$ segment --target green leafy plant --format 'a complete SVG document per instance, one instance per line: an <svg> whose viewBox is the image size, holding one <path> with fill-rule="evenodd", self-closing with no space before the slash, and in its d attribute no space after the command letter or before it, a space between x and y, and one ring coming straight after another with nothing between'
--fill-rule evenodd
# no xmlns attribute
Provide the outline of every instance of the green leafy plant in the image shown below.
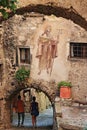
<svg viewBox="0 0 87 130"><path fill-rule="evenodd" d="M83 129L86 130L87 130L87 128Z"/></svg>
<svg viewBox="0 0 87 130"><path fill-rule="evenodd" d="M69 87L71 88L72 86L71 82L66 81L62 81L58 83L58 91L62 86Z"/></svg>
<svg viewBox="0 0 87 130"><path fill-rule="evenodd" d="M29 78L30 72L30 70L26 70L25 67L23 67L19 69L16 71L15 77L17 81L21 82L26 80L26 78Z"/></svg>
<svg viewBox="0 0 87 130"><path fill-rule="evenodd" d="M85 125L83 130L87 130L87 124Z"/></svg>
<svg viewBox="0 0 87 130"><path fill-rule="evenodd" d="M0 0L0 8L1 6L0 11L4 18L8 18L8 14L7 10L9 9L14 12L16 11L17 5L16 7L17 3L17 0Z"/></svg>

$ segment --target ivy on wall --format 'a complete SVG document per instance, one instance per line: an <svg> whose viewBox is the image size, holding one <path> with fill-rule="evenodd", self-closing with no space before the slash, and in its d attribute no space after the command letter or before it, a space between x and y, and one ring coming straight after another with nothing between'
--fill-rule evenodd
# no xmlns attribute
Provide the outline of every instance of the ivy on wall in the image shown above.
<svg viewBox="0 0 87 130"><path fill-rule="evenodd" d="M29 79L30 74L30 70L26 70L25 67L23 67L19 69L16 71L15 77L18 82L20 82L25 81L28 77Z"/></svg>
<svg viewBox="0 0 87 130"><path fill-rule="evenodd" d="M9 9L14 12L15 12L15 11L17 7L17 0L0 0L0 12L3 16L4 18L8 18L8 14L7 10Z"/></svg>

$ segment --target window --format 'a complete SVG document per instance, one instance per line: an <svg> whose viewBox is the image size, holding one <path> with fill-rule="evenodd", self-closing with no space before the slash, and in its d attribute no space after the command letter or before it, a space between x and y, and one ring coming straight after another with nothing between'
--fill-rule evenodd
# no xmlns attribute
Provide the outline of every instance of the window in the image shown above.
<svg viewBox="0 0 87 130"><path fill-rule="evenodd" d="M17 64L20 65L30 64L31 58L30 52L30 48L26 47L21 47L19 48L18 46L18 52L17 56L18 54L18 59L15 60L19 63Z"/></svg>
<svg viewBox="0 0 87 130"><path fill-rule="evenodd" d="M71 42L70 45L70 57L73 58L87 58L87 43L75 43Z"/></svg>
<svg viewBox="0 0 87 130"><path fill-rule="evenodd" d="M20 63L23 63L30 64L30 48L22 48L18 49L20 50Z"/></svg>

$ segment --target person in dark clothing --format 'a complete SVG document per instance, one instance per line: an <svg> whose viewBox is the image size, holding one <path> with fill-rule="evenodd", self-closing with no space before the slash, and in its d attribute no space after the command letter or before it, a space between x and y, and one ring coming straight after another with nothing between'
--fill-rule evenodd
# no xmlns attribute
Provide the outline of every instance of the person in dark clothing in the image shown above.
<svg viewBox="0 0 87 130"><path fill-rule="evenodd" d="M36 102L36 98L37 97L33 96L32 101L30 107L31 114L32 116L32 123L33 127L36 127L36 118L39 114L38 102Z"/></svg>
<svg viewBox="0 0 87 130"><path fill-rule="evenodd" d="M24 120L24 103L22 99L21 101L21 96L19 94L17 102L17 107L18 119L18 126L21 126L19 125L23 126ZM22 116L22 121L20 125L20 119Z"/></svg>

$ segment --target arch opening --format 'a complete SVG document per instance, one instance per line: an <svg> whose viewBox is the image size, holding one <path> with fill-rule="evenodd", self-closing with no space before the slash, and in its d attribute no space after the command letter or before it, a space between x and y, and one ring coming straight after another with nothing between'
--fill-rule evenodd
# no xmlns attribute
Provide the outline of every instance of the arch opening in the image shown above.
<svg viewBox="0 0 87 130"><path fill-rule="evenodd" d="M55 98L52 97L56 97L51 95L46 92L46 90L44 90L46 86L45 85L44 89L41 89L41 84L37 85L37 81L32 81L32 83L23 84L16 86L14 90L11 90L10 89L9 95L7 94L8 95L6 99L6 105L4 106L8 106L5 109L6 113L5 114L10 116L7 116L8 120L8 123L5 123L5 128L8 128L12 126L12 127L16 127L18 122L18 119L16 110L13 104L15 100L16 102L17 98L17 97L20 93L21 95L23 100L24 100L26 108L25 106L25 115L24 126L29 128L32 127L31 116L30 112L29 107L31 100L32 96L36 96L37 102L38 100L40 112L38 117L37 118L37 127L43 127L43 128L45 127L49 129L51 128L52 130L55 126L55 122L54 124L55 116L55 110L53 102ZM10 92L12 91L12 93ZM53 93L55 93L54 91Z"/></svg>
<svg viewBox="0 0 87 130"><path fill-rule="evenodd" d="M17 96L20 94L25 105L25 114L24 123L24 127L32 127L32 120L30 112L30 104L33 96L35 96L39 105L39 116L37 118L37 127L53 127L53 107L49 99L48 98L42 91L34 89L35 88L26 88L28 89L24 89L17 93L13 98L11 102L11 112L12 110L11 117L11 125L13 126L17 126L18 124L18 118L17 111L15 107L15 104L17 100Z"/></svg>

